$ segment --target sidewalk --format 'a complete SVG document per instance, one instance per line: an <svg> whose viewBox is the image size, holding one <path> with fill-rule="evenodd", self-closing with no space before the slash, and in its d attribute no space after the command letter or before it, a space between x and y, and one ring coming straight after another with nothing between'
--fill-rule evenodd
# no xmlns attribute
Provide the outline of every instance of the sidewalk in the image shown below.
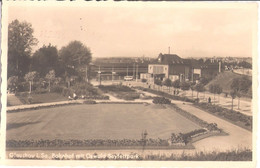
<svg viewBox="0 0 260 168"><path fill-rule="evenodd" d="M215 102L214 99L214 94L207 92L202 92L204 93L199 93L199 96L200 102L208 102L208 98L211 97L211 101L214 105L214 103L228 109L231 109L232 100L231 97L225 97L224 94L221 94L220 96L216 94L215 97ZM250 116L254 115L252 113L252 99L244 98L240 98L240 102L239 109L238 108L238 100L237 98L233 100L233 109L246 115ZM128 82L123 82L124 85L131 86L140 86L146 88L150 87L152 89L165 92L173 95L174 89L173 87L168 88L165 86L159 86L151 84L147 85L146 83L132 81ZM191 90L185 91L183 91L179 89L179 96L187 96L185 97L196 99L197 97L197 92L195 91L193 91L193 95L192 97L192 92Z"/></svg>

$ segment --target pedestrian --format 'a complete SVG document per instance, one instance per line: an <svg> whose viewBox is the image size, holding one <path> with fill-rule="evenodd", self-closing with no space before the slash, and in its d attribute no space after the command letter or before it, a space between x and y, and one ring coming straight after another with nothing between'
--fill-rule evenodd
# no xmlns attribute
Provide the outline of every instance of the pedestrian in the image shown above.
<svg viewBox="0 0 260 168"><path fill-rule="evenodd" d="M77 98L77 96L75 92L73 94L73 99L76 100Z"/></svg>
<svg viewBox="0 0 260 168"><path fill-rule="evenodd" d="M208 98L208 103L211 103L211 97Z"/></svg>

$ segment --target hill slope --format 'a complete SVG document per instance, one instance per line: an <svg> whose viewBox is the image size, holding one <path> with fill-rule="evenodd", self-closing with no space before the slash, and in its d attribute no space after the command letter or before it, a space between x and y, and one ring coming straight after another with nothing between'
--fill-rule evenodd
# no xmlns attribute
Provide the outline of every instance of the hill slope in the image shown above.
<svg viewBox="0 0 260 168"><path fill-rule="evenodd" d="M224 71L226 72L223 72L219 74L205 86L207 90L209 90L209 86L212 84L218 84L222 87L223 91L224 92L229 93L231 90L230 86L231 86L233 79L236 78L245 76L252 81L252 78L248 76L239 74L229 71Z"/></svg>

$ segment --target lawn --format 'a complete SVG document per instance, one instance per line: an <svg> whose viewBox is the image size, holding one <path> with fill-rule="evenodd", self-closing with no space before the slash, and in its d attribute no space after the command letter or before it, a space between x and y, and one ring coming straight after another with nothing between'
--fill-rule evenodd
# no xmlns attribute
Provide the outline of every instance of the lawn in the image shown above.
<svg viewBox="0 0 260 168"><path fill-rule="evenodd" d="M65 101L69 99L58 93L51 93L35 94L33 93L31 94L32 100L31 104L46 103L54 102ZM22 103L27 104L28 104L28 93L23 93L25 94L21 94L17 96L20 100Z"/></svg>
<svg viewBox="0 0 260 168"><path fill-rule="evenodd" d="M163 108L159 105L127 104L96 104L94 105L75 105L25 111L13 113L7 113L7 130L6 139L8 140L12 139L16 140L37 139L115 139L140 139L142 131L147 130L148 135L147 138L159 138L166 139L170 138L171 133L178 133L180 132L185 133L200 128L199 126L180 115L172 109Z"/></svg>

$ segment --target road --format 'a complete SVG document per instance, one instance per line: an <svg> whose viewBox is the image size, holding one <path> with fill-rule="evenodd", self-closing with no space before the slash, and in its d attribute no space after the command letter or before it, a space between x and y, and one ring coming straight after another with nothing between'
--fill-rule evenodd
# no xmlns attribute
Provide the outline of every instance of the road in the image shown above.
<svg viewBox="0 0 260 168"><path fill-rule="evenodd" d="M240 149L245 148L252 149L252 132L251 132L231 123L202 110L193 106L192 103L183 102L181 101L171 100L171 102L175 104L180 108L188 112L209 123L215 123L217 124L219 128L224 129L222 130L230 135L224 136L215 136L206 138L202 140L198 141L193 144L195 147L197 152L198 151L223 151L235 149L240 148ZM143 92L147 95L153 96L157 96L155 95L147 92Z"/></svg>

